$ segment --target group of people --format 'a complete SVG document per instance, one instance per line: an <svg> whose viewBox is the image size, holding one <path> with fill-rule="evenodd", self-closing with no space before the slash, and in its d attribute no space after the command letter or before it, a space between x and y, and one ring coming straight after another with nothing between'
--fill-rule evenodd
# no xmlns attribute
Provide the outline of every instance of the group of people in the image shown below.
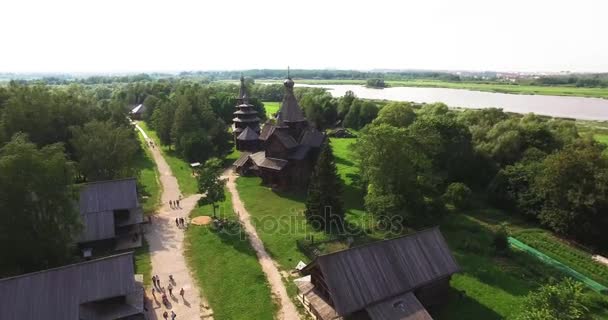
<svg viewBox="0 0 608 320"><path fill-rule="evenodd" d="M151 277L153 282L152 294L156 302L156 293L157 291L161 293L162 301L165 307L169 307L169 301L166 294L165 287L161 286L159 275L155 275ZM169 283L167 287L168 292L170 297L174 297L173 292L174 286L176 283L172 275L169 275ZM169 316L171 316L171 319L174 320L177 316L173 310L171 310L170 315L166 310L163 314L164 319L168 319ZM181 288L179 293L183 300L184 298L185 290Z"/></svg>
<svg viewBox="0 0 608 320"><path fill-rule="evenodd" d="M180 203L180 199L176 200L170 200L169 203L171 208L174 209L181 209Z"/></svg>
<svg viewBox="0 0 608 320"><path fill-rule="evenodd" d="M149 140L149 144L151 148L154 148L155 146L154 142L151 140Z"/></svg>
<svg viewBox="0 0 608 320"><path fill-rule="evenodd" d="M185 224L185 219L180 217L181 218L175 218L175 222L177 227L179 228L182 227L180 228L184 228L186 227Z"/></svg>

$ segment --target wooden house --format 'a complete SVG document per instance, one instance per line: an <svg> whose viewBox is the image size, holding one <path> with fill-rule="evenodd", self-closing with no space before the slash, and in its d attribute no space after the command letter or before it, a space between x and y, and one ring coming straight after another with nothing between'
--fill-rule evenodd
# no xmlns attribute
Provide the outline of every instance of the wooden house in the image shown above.
<svg viewBox="0 0 608 320"><path fill-rule="evenodd" d="M143 119L143 116L146 110L146 106L142 104L136 105L138 106L133 107L129 113L131 119L134 120L139 120Z"/></svg>
<svg viewBox="0 0 608 320"><path fill-rule="evenodd" d="M282 189L299 188L306 188L321 146L326 139L325 134L310 126L295 97L293 90L294 82L289 78L284 82L285 90L284 97L274 122L270 121L266 123L259 134L258 143L258 149L250 148L233 164L238 174L254 174L260 176L264 184Z"/></svg>
<svg viewBox="0 0 608 320"><path fill-rule="evenodd" d="M46 320L50 319L77 320L144 319L144 291L141 276L135 279L133 259L133 253L129 252L103 258L9 278L0 279L0 318L4 320Z"/></svg>
<svg viewBox="0 0 608 320"><path fill-rule="evenodd" d="M299 297L313 316L321 320L339 319L424 320L432 319L425 307L443 304L448 297L449 283L451 276L460 270L439 229L435 227L409 235L319 256L300 271L306 276L295 281L299 291Z"/></svg>
<svg viewBox="0 0 608 320"><path fill-rule="evenodd" d="M85 184L80 191L79 208L84 229L79 240L79 244L83 248L94 247L98 245L108 245L120 250L141 246L141 225L143 221L143 211L138 200L136 178L118 180L102 181Z"/></svg>

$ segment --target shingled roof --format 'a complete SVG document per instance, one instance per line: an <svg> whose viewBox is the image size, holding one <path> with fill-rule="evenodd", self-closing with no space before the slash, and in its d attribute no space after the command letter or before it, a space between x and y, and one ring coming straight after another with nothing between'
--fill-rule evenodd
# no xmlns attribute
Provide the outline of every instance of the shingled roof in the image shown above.
<svg viewBox="0 0 608 320"><path fill-rule="evenodd" d="M127 179L103 181L90 183L84 185L80 192L80 196L79 205L81 213L86 213L135 208L139 206L137 195L136 182L136 178L127 178Z"/></svg>
<svg viewBox="0 0 608 320"><path fill-rule="evenodd" d="M260 151L253 154L249 156L255 164L256 166L260 167L279 171L283 169L288 163L288 161L282 159L272 158L267 158L264 151Z"/></svg>
<svg viewBox="0 0 608 320"><path fill-rule="evenodd" d="M249 141L258 140L259 136L255 131L248 126L242 132L237 138L237 140L245 141Z"/></svg>
<svg viewBox="0 0 608 320"><path fill-rule="evenodd" d="M299 106L293 91L294 83L289 77L284 83L285 89L285 93L281 105L276 117L278 123L280 124L284 122L301 122L306 121L306 119L303 112Z"/></svg>
<svg viewBox="0 0 608 320"><path fill-rule="evenodd" d="M128 179L104 181L85 184L80 191L79 207L84 229L79 240L83 242L109 239L115 237L115 230L116 224L114 218L114 210L130 210L128 220L122 221L122 225L127 225L141 223L143 220L143 214L140 208L138 200L136 182L136 178L128 178Z"/></svg>
<svg viewBox="0 0 608 320"><path fill-rule="evenodd" d="M319 256L303 270L305 274L315 267L319 268L329 292L335 309L338 314L346 315L390 298L406 293L431 282L451 275L459 271L458 266L438 228L436 227L398 238L381 241L358 247L325 255Z"/></svg>
<svg viewBox="0 0 608 320"><path fill-rule="evenodd" d="M372 320L388 320L392 319L407 320L433 320L428 312L412 292L409 292L404 294L373 305L367 308L366 311Z"/></svg>
<svg viewBox="0 0 608 320"><path fill-rule="evenodd" d="M319 148L322 144L325 139L325 134L313 128L308 128L303 132L301 137L300 140L300 144L315 148Z"/></svg>
<svg viewBox="0 0 608 320"><path fill-rule="evenodd" d="M0 279L0 302L1 318L5 320L31 320L54 319L76 320L81 319L82 312L94 309L97 301L114 297L137 294L138 288L134 278L133 253L130 252L103 258L9 278ZM142 305L129 305L129 298L126 303L122 305L123 317L143 312ZM88 311L86 319L103 319ZM134 301L143 301L142 296ZM85 310L81 309L85 305Z"/></svg>

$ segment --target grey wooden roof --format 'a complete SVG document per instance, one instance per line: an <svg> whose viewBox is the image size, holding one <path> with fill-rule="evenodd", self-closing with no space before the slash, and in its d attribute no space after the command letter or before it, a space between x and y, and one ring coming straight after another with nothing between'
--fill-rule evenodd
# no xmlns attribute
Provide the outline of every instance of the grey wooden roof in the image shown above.
<svg viewBox="0 0 608 320"><path fill-rule="evenodd" d="M272 158L267 158L265 155L265 151L261 151L250 155L250 157L256 166L260 167L279 171L283 169L288 163L288 161L282 159Z"/></svg>
<svg viewBox="0 0 608 320"><path fill-rule="evenodd" d="M289 159L297 160L301 160L305 158L308 153L310 149L310 147L306 145L300 145L289 155Z"/></svg>
<svg viewBox="0 0 608 320"><path fill-rule="evenodd" d="M433 320L430 315L413 293L409 292L402 295L389 299L366 308L368 314L372 320Z"/></svg>
<svg viewBox="0 0 608 320"><path fill-rule="evenodd" d="M233 166L238 167L240 167L244 165L249 159L249 157L251 153L247 152L242 152L240 156L233 164Z"/></svg>
<svg viewBox="0 0 608 320"><path fill-rule="evenodd" d="M127 225L139 223L143 222L143 213L140 209L137 194L136 182L135 178L118 180L104 181L85 184L81 189L79 203L81 217L84 227L83 232L80 237L81 242L109 239L115 237L115 231L114 210L129 210L129 215L128 220L123 221L121 225Z"/></svg>
<svg viewBox="0 0 608 320"><path fill-rule="evenodd" d="M273 124L267 122L262 128L260 135L260 140L266 140L273 134L276 129L276 126L272 125Z"/></svg>
<svg viewBox="0 0 608 320"><path fill-rule="evenodd" d="M309 128L303 132L301 137L300 140L300 144L309 146L315 148L319 148L322 144L325 139L325 134L313 128Z"/></svg>
<svg viewBox="0 0 608 320"><path fill-rule="evenodd" d="M274 130L274 132L271 136L271 137L275 137L282 143L285 148L290 149L294 148L298 146L298 144L294 138L286 132L285 132L281 130Z"/></svg>
<svg viewBox="0 0 608 320"><path fill-rule="evenodd" d="M284 82L285 88L285 93L279 110L276 117L278 123L289 122L299 122L306 121L306 119L303 112L299 106L293 91L293 81L289 78Z"/></svg>
<svg viewBox="0 0 608 320"><path fill-rule="evenodd" d="M146 108L146 106L142 104L140 104L138 105L132 109L130 113L133 114L143 114L145 112Z"/></svg>
<svg viewBox="0 0 608 320"><path fill-rule="evenodd" d="M86 213L136 208L139 204L137 195L136 178L129 178L127 179L103 181L85 184L80 192L80 198L79 205L81 213Z"/></svg>
<svg viewBox="0 0 608 320"><path fill-rule="evenodd" d="M53 319L78 320L80 305L89 302L128 294L137 290L134 278L133 259L133 252L129 252L99 259L4 279L0 279L0 318L4 320L40 320Z"/></svg>
<svg viewBox="0 0 608 320"><path fill-rule="evenodd" d="M362 246L317 257L303 272L317 265L322 273L331 296L336 310L340 314L345 315L365 308L382 300L406 293L431 282L451 275L460 270L439 229L435 227L406 236L377 242Z"/></svg>
<svg viewBox="0 0 608 320"><path fill-rule="evenodd" d="M83 214L81 216L84 227L80 239L81 242L95 241L98 240L110 239L115 237L115 224L113 211L102 211L100 212L94 212Z"/></svg>
<svg viewBox="0 0 608 320"><path fill-rule="evenodd" d="M248 126L242 131L242 133L237 136L237 140L245 141L249 141L258 140L259 136L260 135Z"/></svg>

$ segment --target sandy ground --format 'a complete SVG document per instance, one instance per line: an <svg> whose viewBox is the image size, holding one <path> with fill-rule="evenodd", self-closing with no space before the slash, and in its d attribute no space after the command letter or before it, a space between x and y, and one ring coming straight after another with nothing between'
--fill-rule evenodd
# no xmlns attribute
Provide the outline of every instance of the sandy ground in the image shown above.
<svg viewBox="0 0 608 320"><path fill-rule="evenodd" d="M176 226L175 219L180 217L187 218L191 210L195 207L200 195L193 195L180 201L180 208L171 208L168 201L179 199L180 193L179 186L168 165L157 147L150 149L160 174L160 181L162 186L161 207L152 218L152 222L145 235L149 246L152 264L152 274L159 276L161 287L167 288L169 281L169 275L173 275L175 281L173 290L174 296L170 297L166 290L170 304L167 308L162 304L161 294L157 292L153 298L151 288L146 293L148 310L147 314L148 319L161 319L164 311L177 313L176 319L213 319L213 313L206 300L202 295L187 266L184 254L184 230ZM137 127L148 142L149 138L138 125ZM181 287L185 292L183 299L179 294Z"/></svg>
<svg viewBox="0 0 608 320"><path fill-rule="evenodd" d="M269 255L265 249L263 244L251 222L250 215L245 208L241 200L237 190L235 181L237 176L231 168L225 171L223 176L228 179L227 183L227 187L231 194L232 198L233 209L237 214L248 236L250 242L255 251L259 261L271 287L271 290L280 307L276 317L281 320L293 320L300 319L297 309L288 295L281 276L276 264Z"/></svg>

